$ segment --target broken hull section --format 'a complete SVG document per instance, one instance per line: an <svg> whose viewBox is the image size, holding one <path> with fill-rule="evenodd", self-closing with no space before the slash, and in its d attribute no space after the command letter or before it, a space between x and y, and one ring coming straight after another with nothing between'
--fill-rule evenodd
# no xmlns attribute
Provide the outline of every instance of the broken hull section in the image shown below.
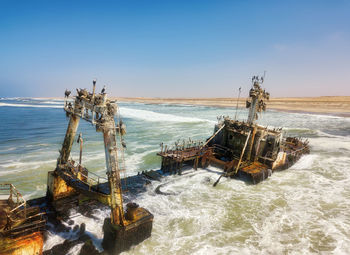
<svg viewBox="0 0 350 255"><path fill-rule="evenodd" d="M265 134L258 136L247 138L249 131L242 132L244 139L239 140L238 146L230 144L227 140L234 140L236 133L231 130L225 130L225 128L216 136L219 136L203 147L198 146L159 152L158 155L162 157L161 170L170 173L181 173L183 166L188 165L196 169L199 167L206 168L210 165L217 167L223 170L226 177L241 178L250 182L256 184L268 178L273 172L287 169L300 159L301 156L309 153L308 142L295 138L288 138L283 141L281 137L278 142L273 141L273 146L266 150L264 146L266 137L272 137L276 132L279 137L281 133L274 130L269 130L258 125L258 129L262 130ZM239 154L244 145L244 140L248 141L246 147L251 148L243 154L241 160ZM255 128L248 125L247 130ZM245 125L245 123L239 123L239 125ZM221 125L229 125L227 124L221 123Z"/></svg>
<svg viewBox="0 0 350 255"><path fill-rule="evenodd" d="M45 213L41 212L39 207L31 205L27 202L12 184L0 184L0 254L12 255L31 254L42 254L43 248L43 233L46 224Z"/></svg>
<svg viewBox="0 0 350 255"><path fill-rule="evenodd" d="M38 255L42 254L43 250L43 242L44 244L43 234L40 232L35 232L30 234L15 238L8 238L0 239L0 254L5 255L15 255L34 254Z"/></svg>
<svg viewBox="0 0 350 255"><path fill-rule="evenodd" d="M255 184L269 177L274 171L286 169L292 165L304 154L309 153L308 141L300 138L292 137L283 138L282 128L272 128L264 127L255 123L259 113L266 110L265 100L269 100L269 93L261 88L264 79L257 76L253 76L252 81L252 87L249 92L250 101L247 101L246 107L249 108L249 114L246 122L237 120L236 118L232 119L227 116L222 116L218 117L218 123L214 129L213 135L204 142L195 142L190 139L182 143L178 140L173 147L161 144L161 150L157 155L162 156L162 161L161 170L169 172L180 172L184 164L193 166L195 169L199 166L205 168L210 164L223 169L222 176L229 177L243 177Z"/></svg>

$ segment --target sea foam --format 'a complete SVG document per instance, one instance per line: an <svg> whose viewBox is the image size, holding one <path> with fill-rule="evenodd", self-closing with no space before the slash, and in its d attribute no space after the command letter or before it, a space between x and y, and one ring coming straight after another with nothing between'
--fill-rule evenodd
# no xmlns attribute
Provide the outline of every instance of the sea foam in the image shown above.
<svg viewBox="0 0 350 255"><path fill-rule="evenodd" d="M55 105L48 105L34 104L36 105L32 104L18 104L4 103L0 103L0 107L22 107L26 108L24 107L35 108L63 108L63 106Z"/></svg>
<svg viewBox="0 0 350 255"><path fill-rule="evenodd" d="M140 119L148 121L157 122L191 122L189 123L198 122L211 122L215 123L216 122L210 120L193 117L186 117L177 115L160 113L152 111L136 109L124 107L120 107L120 113L122 117L132 118L136 119Z"/></svg>

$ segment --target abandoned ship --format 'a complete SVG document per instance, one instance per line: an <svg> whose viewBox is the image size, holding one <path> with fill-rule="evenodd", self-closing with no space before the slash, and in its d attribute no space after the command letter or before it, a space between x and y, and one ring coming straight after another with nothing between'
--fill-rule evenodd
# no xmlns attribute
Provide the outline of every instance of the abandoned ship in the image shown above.
<svg viewBox="0 0 350 255"><path fill-rule="evenodd" d="M161 169L157 171L145 171L138 175L127 177L127 187L119 172L125 170L123 149L125 145L123 139L126 129L120 118L117 103L107 98L104 90L95 94L96 81L93 82L93 90L90 94L86 89L77 90L76 97L70 97L70 92L66 91L64 109L69 120L65 136L55 170L48 172L47 187L47 196L26 201L11 183L0 185L0 254L42 254L46 230L67 231L60 220L69 220L69 210L73 208L84 213L100 206L110 206L110 217L105 219L103 227L104 235L102 245L107 254L117 254L146 239L151 235L153 220L152 213L123 197L123 190L136 194L146 191L146 185L153 180L160 180L161 176L182 172L184 166L189 165L196 169L200 167L205 168L210 165L218 166L224 170L214 185L218 183L221 177L243 177L255 184L267 178L275 171L288 168L304 154L309 152L308 141L293 137L283 138L282 129L271 129L256 124L257 115L267 109L265 101L269 99L269 94L261 88L262 80L254 75L247 105L249 112L247 121L240 121L226 117L218 118L218 123L215 127L213 135L205 141L197 143L176 144L173 148L161 144L161 150L158 154L161 158ZM95 175L82 165L83 136L79 133L77 141L80 145L80 156L77 162L70 158L72 146L75 140L80 119L87 121L95 127L97 132L102 132L104 141L107 178ZM44 254L66 254L70 248L80 242L85 243L79 254L99 254L84 233L86 227L81 225L76 232L76 240L68 240L44 252ZM126 203L127 210L123 210Z"/></svg>
<svg viewBox="0 0 350 255"><path fill-rule="evenodd" d="M218 124L215 125L214 134L204 142L188 143L178 143L177 141L173 147L161 144L161 151L157 154L162 157L161 164L161 168L164 172L177 173L181 173L182 169L184 165L190 165L197 169L197 167L205 168L210 165L213 165L223 169L223 173L213 185L216 186L221 177L240 177L246 179L254 184L258 183L269 177L274 171L286 169L296 162L303 154L309 153L309 148L308 141L295 137L289 137L283 138L283 133L282 128L275 128L271 129L257 124L258 114L266 110L266 103L269 99L269 93L262 89L263 77L253 76L252 81L252 86L249 92L249 100L246 101L246 107L250 109L247 121L241 121L228 117L218 117Z"/></svg>
<svg viewBox="0 0 350 255"><path fill-rule="evenodd" d="M95 93L96 80L94 81L92 94L85 89L78 90L73 103L68 100L70 92L66 91L64 109L69 120L65 136L55 170L48 172L46 197L39 198L26 201L12 184L0 184L0 255L35 254L42 254L46 228L59 232L68 230L61 222L62 219L69 219L69 212L72 208L85 214L95 208L103 205L110 207L110 217L105 219L103 227L104 236L102 243L105 252L112 254L117 254L128 249L133 245L140 243L151 235L153 220L153 216L149 211L130 201L126 205L126 210L124 210L123 186L120 174L124 169L123 149L124 143L122 136L126 133L125 126L117 114L118 124L114 123L118 108L115 102L108 99L104 89L99 93ZM95 127L97 132L102 132L104 141L107 178L97 176L93 173L88 171L82 164L82 150L83 142L82 133L77 137L80 144L80 152L79 163L72 160L70 156L73 143L76 138L76 134L80 119L90 122ZM67 240L62 244L57 245L43 254L67 254L68 250L79 242L85 243L80 254L99 254L89 239L89 235L84 234L86 225L81 225L77 230L76 240L71 241ZM128 177L128 192L135 193L141 192L148 181L145 176L152 174L148 172L144 175Z"/></svg>

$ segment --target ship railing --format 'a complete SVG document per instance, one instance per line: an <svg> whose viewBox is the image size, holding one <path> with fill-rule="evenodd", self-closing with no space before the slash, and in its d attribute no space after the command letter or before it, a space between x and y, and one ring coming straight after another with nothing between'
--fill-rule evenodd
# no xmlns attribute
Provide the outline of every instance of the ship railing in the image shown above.
<svg viewBox="0 0 350 255"><path fill-rule="evenodd" d="M283 146L283 149L288 153L286 154L293 155L294 155L304 151L307 150L308 146L308 144L303 144L300 148L296 149L295 148L296 146L291 147L289 146Z"/></svg>
<svg viewBox="0 0 350 255"><path fill-rule="evenodd" d="M295 155L300 153L307 149L308 146L306 145L302 146L301 148L294 150L290 151L290 153L289 154L294 156Z"/></svg>
<svg viewBox="0 0 350 255"><path fill-rule="evenodd" d="M30 216L25 219L26 221L19 225L4 231L4 234L14 238L32 233L45 230L46 226L46 222L45 215L47 215L43 212Z"/></svg>
<svg viewBox="0 0 350 255"><path fill-rule="evenodd" d="M193 145L195 146L183 147L180 146L173 149L162 150L157 154L163 157L170 157L178 159L181 159L196 156L194 155L200 154L200 153L203 148L202 148L198 145Z"/></svg>
<svg viewBox="0 0 350 255"><path fill-rule="evenodd" d="M74 178L79 179L80 182L84 183L87 187L90 192L93 189L98 190L101 183L108 182L108 179L104 177L98 175L94 173L87 170L87 169L80 165L75 165L73 161L68 161L65 165L61 165L59 168L63 171L64 171L70 175Z"/></svg>
<svg viewBox="0 0 350 255"><path fill-rule="evenodd" d="M101 180L103 180L103 182L107 182L108 180L107 178L100 176L92 172L90 172L86 170L86 174L85 174L82 172L80 172L81 176L84 177L85 181L82 182L86 183L89 187L89 192L93 186L95 189L96 187L98 188L101 183ZM90 176L92 175L93 177Z"/></svg>
<svg viewBox="0 0 350 255"><path fill-rule="evenodd" d="M23 213L25 214L21 216L23 217L27 216L26 215L26 201L23 197L18 191L13 184L4 184L0 184L0 197L7 196L8 196L7 201L9 205L12 209L9 212L10 215L16 216L20 216L22 215L17 215Z"/></svg>

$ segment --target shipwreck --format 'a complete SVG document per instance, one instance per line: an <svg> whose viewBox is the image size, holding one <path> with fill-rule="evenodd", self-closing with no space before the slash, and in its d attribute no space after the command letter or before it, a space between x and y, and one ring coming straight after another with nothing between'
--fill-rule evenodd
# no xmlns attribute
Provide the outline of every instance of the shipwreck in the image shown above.
<svg viewBox="0 0 350 255"><path fill-rule="evenodd" d="M55 169L48 172L46 196L26 201L12 184L0 184L0 254L12 255L16 254L35 254L54 255L67 254L70 248L80 243L83 244L79 254L100 254L85 232L86 225L75 225L69 214L70 209L88 216L94 208L110 208L110 217L104 218L102 246L105 254L116 254L129 249L132 245L136 245L151 236L154 215L122 195L127 191L131 194L138 194L147 190L147 186L152 180L161 181L162 177L176 173L181 174L185 166L206 168L211 164L224 170L214 185L215 187L222 177L243 178L255 184L265 180L275 171L289 168L303 155L310 152L308 141L297 137L283 137L282 128L269 128L256 124L258 114L266 110L266 103L269 99L269 93L262 89L263 79L254 75L246 106L249 110L247 121L241 121L227 117L219 117L212 136L205 141L196 142L192 141L181 143L177 142L171 147L161 143L161 149L158 154L161 158L161 169L156 171L143 171L137 175L121 178L120 173L125 171L124 152L125 143L123 137L126 132L126 126L121 120L116 102L109 99L104 89L99 93L95 93L96 81L93 82L93 89L91 93L84 89L77 89L77 95L71 98L69 90L65 92L64 110L69 121ZM89 122L97 131L102 133L104 143L107 177L98 176L84 167L82 160L83 142L82 133L76 137L80 119ZM71 231L75 232L75 237L51 248L43 252L43 246L47 232L52 231L57 233ZM70 157L73 144L76 139L80 146L79 160L75 161ZM155 192L159 194L172 195L160 191L160 187L167 183L158 185ZM73 223L68 228L62 221Z"/></svg>
<svg viewBox="0 0 350 255"><path fill-rule="evenodd" d="M70 248L79 243L84 244L79 254L101 254L93 245L89 236L85 234L86 228L85 224L75 225L69 214L71 208L82 214L87 215L95 208L110 207L110 216L104 220L102 245L105 254L118 254L141 242L151 236L154 215L146 209L131 201L125 202L123 198L123 189L135 194L145 191L145 185L150 182L146 175L152 175L151 170L141 175L128 177L121 179L120 172L125 171L124 156L123 150L125 145L123 136L126 132L126 128L119 116L116 102L108 99L104 89L99 93L95 93L96 81L93 81L93 91L89 92L85 89L77 89L76 97L70 97L71 92L66 89L64 108L69 121L65 136L55 169L48 172L46 196L26 201L12 184L0 184L0 254L12 255L27 254L67 254ZM79 161L74 161L70 156L73 143L76 139L76 135L80 119L90 122L97 132L101 132L104 143L107 177L99 176L89 171L82 165L82 157L83 137L80 133L77 141L80 145L80 152ZM52 231L57 233L71 231L75 232L75 238L63 242L43 252L43 246L47 232ZM68 227L62 222L72 222L72 227ZM115 116L119 122L116 123Z"/></svg>
<svg viewBox="0 0 350 255"><path fill-rule="evenodd" d="M44 239L43 236L43 232L46 226L46 222L45 213L40 211L39 206L30 206L17 189L11 184L0 184L0 254L41 254L42 252Z"/></svg>
<svg viewBox="0 0 350 255"><path fill-rule="evenodd" d="M189 165L196 169L200 167L204 168L213 165L223 169L223 173L213 185L216 186L221 177L238 177L243 178L254 184L256 184L268 178L274 171L286 169L293 165L303 154L309 153L309 149L308 140L304 140L296 137L288 137L284 138L282 128L269 128L257 124L258 114L266 110L266 102L270 97L269 93L262 89L263 77L254 76L252 79L252 86L249 92L249 100L246 101L246 106L249 110L247 121L240 121L235 118L233 119L227 116L223 117L218 117L218 122L215 126L213 135L205 141L201 142L186 142L182 143L176 142L174 146L169 146L161 144L161 150L158 154L161 158L161 168L163 172L174 173L180 173L185 165Z"/></svg>
<svg viewBox="0 0 350 255"><path fill-rule="evenodd" d="M93 199L109 206L111 210L111 214L110 218L105 219L103 227L104 237L102 244L104 249L113 253L118 253L125 250L149 237L151 234L153 219L153 215L147 210L131 202L127 204L127 210L124 212L123 205L122 188L120 172L124 170L123 147L123 142L122 137L125 133L125 127L119 117L117 126L115 122L115 116L118 109L116 103L108 99L104 87L100 94L95 94L96 80L93 83L93 92L91 93L84 89L77 90L77 94L73 106L70 102L66 102L64 108L69 119L69 122L60 155L57 161L57 166L55 170L48 173L48 185L47 196L57 211L63 211L67 202L75 193L79 193L84 199ZM80 150L79 163L69 159L70 154L80 119L90 122L95 127L97 132L101 132L103 136L107 173L107 182L100 185L100 178L95 176L81 165L82 146ZM82 142L81 136L78 136L78 142ZM69 96L70 92L66 91L66 96ZM117 143L117 137L119 137L120 144ZM122 157L118 156L120 150Z"/></svg>

